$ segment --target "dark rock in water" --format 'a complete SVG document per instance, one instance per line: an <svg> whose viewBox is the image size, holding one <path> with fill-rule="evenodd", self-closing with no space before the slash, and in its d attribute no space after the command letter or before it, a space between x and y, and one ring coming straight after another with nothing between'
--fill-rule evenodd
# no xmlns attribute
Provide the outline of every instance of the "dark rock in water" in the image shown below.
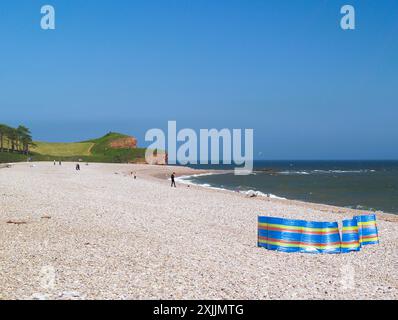
<svg viewBox="0 0 398 320"><path fill-rule="evenodd" d="M252 198L257 197L257 193L255 191L251 190L250 190L246 192L246 196L250 198Z"/></svg>

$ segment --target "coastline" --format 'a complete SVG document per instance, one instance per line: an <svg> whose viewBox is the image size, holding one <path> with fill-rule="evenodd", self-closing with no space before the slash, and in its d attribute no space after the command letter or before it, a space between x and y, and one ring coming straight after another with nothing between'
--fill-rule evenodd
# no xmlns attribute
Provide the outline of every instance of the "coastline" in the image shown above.
<svg viewBox="0 0 398 320"><path fill-rule="evenodd" d="M257 248L257 215L268 215L317 221L339 221L365 211L290 200L271 199L259 197L249 198L242 194L225 190L214 190L198 186L177 184L177 188L170 188L168 177L173 170L177 175L210 174L215 172L191 169L187 167L110 164L84 164L80 172L74 171L74 163L65 163L61 166L50 163L16 163L8 170L0 170L0 253L0 299L368 299L398 299L398 271L395 264L398 259L398 222L395 215L377 214L380 239L380 244L366 247L362 251L348 254L330 255L288 254ZM352 289L341 284L346 266L354 269L355 279ZM52 286L43 286L43 279L50 269L55 279ZM136 181L130 176L130 172L137 172Z"/></svg>
<svg viewBox="0 0 398 320"><path fill-rule="evenodd" d="M328 210L332 213L340 213L349 212L354 215L367 214L376 214L378 218L380 218L386 221L391 221L398 222L398 214L391 213L379 211L373 211L349 208L333 205L312 202L308 202L299 200L283 198L276 195L270 194L268 195L263 193L256 190L249 190L257 193L256 198L267 201L274 200L286 201L295 204L301 204L305 206L310 206L316 209L324 210ZM216 191L223 191L228 192L239 195L245 197L249 196L247 192L238 192L225 188L213 187L203 184L197 184L188 179L192 177L211 175L220 175L231 172L229 171L221 171L213 170L208 172L204 172L203 173L201 169L200 173L195 171L190 174L179 177L175 180L181 183L189 185Z"/></svg>

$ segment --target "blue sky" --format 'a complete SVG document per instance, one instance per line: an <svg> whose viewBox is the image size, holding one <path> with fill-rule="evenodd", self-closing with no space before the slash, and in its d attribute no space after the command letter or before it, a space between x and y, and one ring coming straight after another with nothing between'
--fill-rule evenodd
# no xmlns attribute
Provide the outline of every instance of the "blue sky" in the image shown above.
<svg viewBox="0 0 398 320"><path fill-rule="evenodd" d="M111 130L136 135L143 146L145 131L151 128L166 128L168 120L176 120L179 128L253 128L255 132L255 154L258 159L398 159L398 1L308 0L261 0L161 0L157 1L79 0L4 0L0 6L0 121L13 125L22 123L30 127L36 140L75 141L100 136ZM340 27L340 7L345 4L353 4L356 10L356 31L343 31ZM45 4L54 5L56 12L56 31L40 30L40 7Z"/></svg>

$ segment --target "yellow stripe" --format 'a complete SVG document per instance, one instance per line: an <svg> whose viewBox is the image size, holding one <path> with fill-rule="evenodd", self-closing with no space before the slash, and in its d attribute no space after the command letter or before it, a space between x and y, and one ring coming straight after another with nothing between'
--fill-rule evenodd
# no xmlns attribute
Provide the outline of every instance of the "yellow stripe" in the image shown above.
<svg viewBox="0 0 398 320"><path fill-rule="evenodd" d="M360 239L360 243L369 242L371 242L378 241L378 237L373 237L375 238Z"/></svg>
<svg viewBox="0 0 398 320"><path fill-rule="evenodd" d="M349 231L347 230L353 231L357 231L358 229L358 227L356 226L353 226L349 227L343 227L343 231Z"/></svg>
<svg viewBox="0 0 398 320"><path fill-rule="evenodd" d="M367 225L365 226L372 225L376 226L376 221L370 221L366 222L358 222L358 226L362 226Z"/></svg>
<svg viewBox="0 0 398 320"><path fill-rule="evenodd" d="M259 226L262 227L272 227L281 228L289 230L296 229L303 231L316 231L314 232L321 231L328 231L326 232L334 231L338 232L338 228L312 228L296 226L290 226L278 224L259 223Z"/></svg>
<svg viewBox="0 0 398 320"><path fill-rule="evenodd" d="M343 244L342 243L341 248L356 248L360 247L360 246L359 242L358 244Z"/></svg>

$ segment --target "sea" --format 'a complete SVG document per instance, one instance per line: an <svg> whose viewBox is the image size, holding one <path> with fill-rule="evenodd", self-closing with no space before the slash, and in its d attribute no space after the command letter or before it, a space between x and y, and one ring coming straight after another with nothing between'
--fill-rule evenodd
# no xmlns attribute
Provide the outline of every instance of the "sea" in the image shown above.
<svg viewBox="0 0 398 320"><path fill-rule="evenodd" d="M398 214L398 161L254 161L254 172L245 176L234 175L231 166L219 165L196 165L191 167L199 169L210 169L221 170L219 173L189 176L178 178L181 183L200 185L209 188L213 188L250 193L255 193L256 195L334 205L349 208Z"/></svg>

